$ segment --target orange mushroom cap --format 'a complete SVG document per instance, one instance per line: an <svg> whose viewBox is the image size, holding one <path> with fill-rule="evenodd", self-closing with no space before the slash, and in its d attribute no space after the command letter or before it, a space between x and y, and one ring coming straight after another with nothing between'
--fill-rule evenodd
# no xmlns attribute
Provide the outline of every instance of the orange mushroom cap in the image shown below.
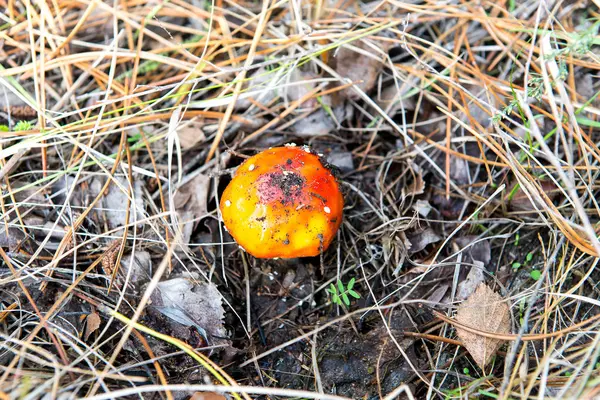
<svg viewBox="0 0 600 400"><path fill-rule="evenodd" d="M343 209L343 198L336 179L315 154L311 153L308 147L285 146L266 150L246 160L237 170L232 180L222 194L220 205L223 220L228 231L242 248L257 258L292 258L318 255L330 245L342 221Z"/></svg>

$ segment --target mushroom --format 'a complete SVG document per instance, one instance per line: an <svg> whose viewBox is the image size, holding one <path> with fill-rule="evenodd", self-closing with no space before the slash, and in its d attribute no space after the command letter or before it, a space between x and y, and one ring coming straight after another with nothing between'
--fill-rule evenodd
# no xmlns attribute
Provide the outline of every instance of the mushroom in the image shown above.
<svg viewBox="0 0 600 400"><path fill-rule="evenodd" d="M220 203L221 214L226 228L236 241L245 251L258 258L291 258L315 256L326 250L331 243L342 221L343 207L343 198L336 179L328 168L323 165L319 156L311 152L307 146L288 145L269 149L252 156L239 166L232 180L223 192Z"/></svg>

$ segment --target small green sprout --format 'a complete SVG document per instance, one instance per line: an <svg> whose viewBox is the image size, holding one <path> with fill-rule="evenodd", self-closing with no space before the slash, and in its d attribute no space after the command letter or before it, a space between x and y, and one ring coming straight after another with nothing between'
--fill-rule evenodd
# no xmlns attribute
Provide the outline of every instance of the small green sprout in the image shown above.
<svg viewBox="0 0 600 400"><path fill-rule="evenodd" d="M469 368L465 367L464 369L463 367L463 373L468 376L470 375L470 371Z"/></svg>
<svg viewBox="0 0 600 400"><path fill-rule="evenodd" d="M0 132L9 132L9 130L10 130L8 126L3 124L0 124Z"/></svg>
<svg viewBox="0 0 600 400"><path fill-rule="evenodd" d="M541 278L541 271L539 270L532 270L530 273L530 277L535 280L537 281L538 280Z"/></svg>
<svg viewBox="0 0 600 400"><path fill-rule="evenodd" d="M360 299L360 294L353 290L355 282L355 278L351 278L346 287L344 285L341 280L337 279L337 285L331 284L328 290L332 297L332 302L338 305L344 304L349 307L350 303L350 299L348 295L356 299Z"/></svg>
<svg viewBox="0 0 600 400"><path fill-rule="evenodd" d="M524 265L526 265L531 264L534 255L533 252L528 252L523 263L516 261L512 263L512 267L515 271L517 270Z"/></svg>
<svg viewBox="0 0 600 400"><path fill-rule="evenodd" d="M16 131L27 131L33 129L33 123L30 121L20 120L22 121L18 121L14 129Z"/></svg>

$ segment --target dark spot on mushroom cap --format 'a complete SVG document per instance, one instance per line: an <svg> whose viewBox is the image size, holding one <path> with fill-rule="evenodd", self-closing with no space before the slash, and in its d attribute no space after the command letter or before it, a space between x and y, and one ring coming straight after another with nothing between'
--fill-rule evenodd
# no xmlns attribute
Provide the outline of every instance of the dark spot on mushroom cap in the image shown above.
<svg viewBox="0 0 600 400"><path fill-rule="evenodd" d="M277 201L284 205L293 204L297 202L302 196L303 189L305 185L305 178L294 172L285 173L281 172L276 172L262 176L258 189L262 202L273 202Z"/></svg>
<svg viewBox="0 0 600 400"><path fill-rule="evenodd" d="M292 159L290 159L288 158L286 162L289 166L290 165L292 164Z"/></svg>

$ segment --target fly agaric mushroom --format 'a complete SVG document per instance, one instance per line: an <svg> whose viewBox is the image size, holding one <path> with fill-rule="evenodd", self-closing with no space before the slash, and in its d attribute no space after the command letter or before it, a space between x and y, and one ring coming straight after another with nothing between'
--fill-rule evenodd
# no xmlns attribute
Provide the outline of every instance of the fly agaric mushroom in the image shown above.
<svg viewBox="0 0 600 400"><path fill-rule="evenodd" d="M343 209L343 198L336 179L322 163L318 155L312 153L308 147L289 146L268 149L246 160L237 170L232 180L223 192L220 203L221 214L227 230L244 250L258 258L290 258L315 256L327 249L341 224Z"/></svg>

